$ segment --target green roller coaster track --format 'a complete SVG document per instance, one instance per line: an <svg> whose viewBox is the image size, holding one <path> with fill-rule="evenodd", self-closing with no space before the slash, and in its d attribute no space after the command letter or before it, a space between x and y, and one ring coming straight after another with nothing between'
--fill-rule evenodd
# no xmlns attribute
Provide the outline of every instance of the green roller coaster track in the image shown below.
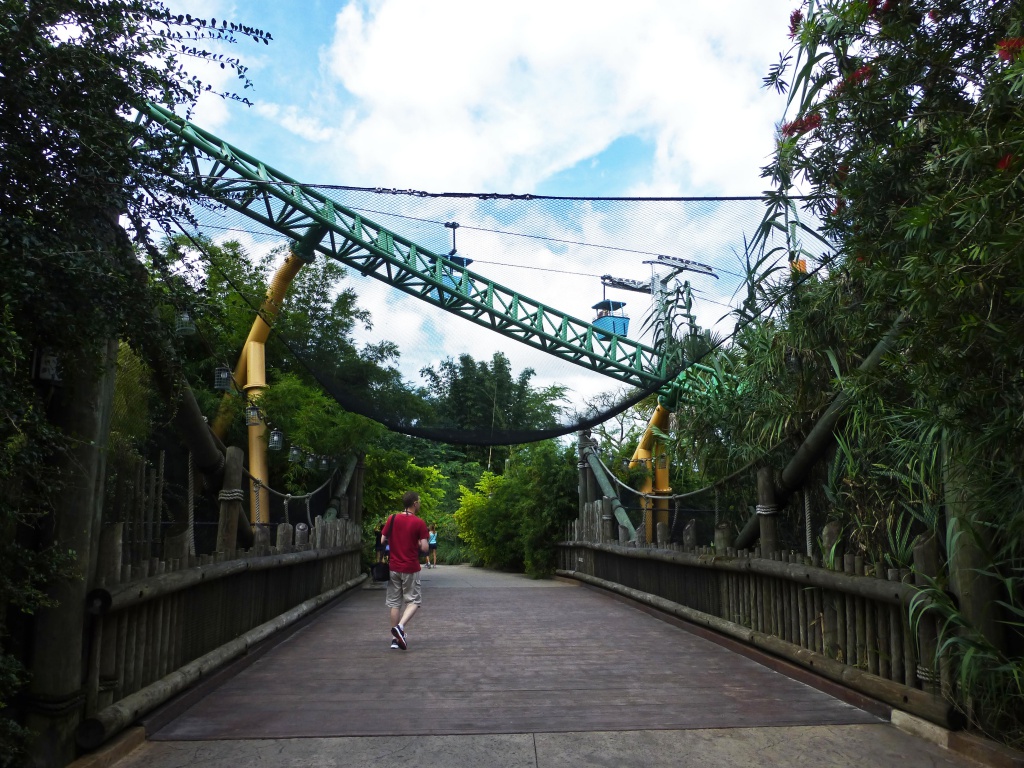
<svg viewBox="0 0 1024 768"><path fill-rule="evenodd" d="M647 388L665 381L664 359L657 349L608 332L502 286L387 229L277 171L163 107L148 102L140 116L150 130L162 130L179 141L187 183L214 200L296 241L321 227L326 231L314 249L362 273L436 306L537 349L631 385Z"/></svg>

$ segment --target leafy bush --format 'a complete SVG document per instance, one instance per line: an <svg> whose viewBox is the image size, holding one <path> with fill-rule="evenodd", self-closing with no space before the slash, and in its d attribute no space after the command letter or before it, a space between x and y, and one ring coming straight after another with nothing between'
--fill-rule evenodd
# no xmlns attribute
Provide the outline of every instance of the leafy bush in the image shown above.
<svg viewBox="0 0 1024 768"><path fill-rule="evenodd" d="M557 541L561 538L566 522L578 513L578 484L574 446L563 447L553 440L516 448L504 476L485 473L473 489L461 487L461 505L454 515L461 538L484 565L504 570L523 571L534 577L548 576L555 570Z"/></svg>

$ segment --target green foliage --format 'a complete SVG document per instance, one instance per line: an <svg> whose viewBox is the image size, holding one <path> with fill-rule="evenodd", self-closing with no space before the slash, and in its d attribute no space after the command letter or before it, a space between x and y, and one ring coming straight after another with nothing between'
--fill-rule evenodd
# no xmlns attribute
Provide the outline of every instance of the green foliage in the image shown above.
<svg viewBox="0 0 1024 768"><path fill-rule="evenodd" d="M428 367L420 371L427 381L428 397L439 425L452 429L454 443L460 434L474 433L485 441L496 435L511 434L556 426L560 403L566 390L559 385L537 389L530 385L536 371L528 368L513 378L510 362L502 352L496 352L489 363L475 360L468 354L461 355L458 361L446 359L436 369ZM484 466L490 471L500 473L510 450L503 446L488 447L466 446L463 450L466 458Z"/></svg>
<svg viewBox="0 0 1024 768"><path fill-rule="evenodd" d="M138 141L141 129L133 115L141 98L190 109L208 86L181 67L185 57L215 58L203 49L203 40L233 41L237 35L268 43L269 36L257 29L233 25L216 28L202 20L173 15L157 0L114 0L110 2L71 0L0 0L0 227L0 260L5 264L0 293L0 490L0 599L8 612L30 612L43 605L43 584L69 575L67 554L48 545L47 519L57 510L65 478L57 470L73 441L47 415L55 388L31 380L33 354L45 350L65 362L111 338L125 339L135 350L155 355L172 342L160 315L161 295L152 288L117 217L125 213L132 221L161 221L185 211L194 193L169 173L180 159L171 145ZM9 703L21 677L6 637L7 617L0 617L0 708ZM16 761L21 733L5 714L0 720L0 754ZM242 89L250 85L238 60L220 56L216 61L239 75ZM125 420L119 426L125 436L142 437L142 425Z"/></svg>
<svg viewBox="0 0 1024 768"><path fill-rule="evenodd" d="M556 542L563 536L565 523L577 515L578 509L578 493L574 446L563 447L553 440L516 448L508 469L501 477L486 471L473 489L463 487L460 506L455 515L461 538L485 566L523 572L535 577L548 576L554 571L556 560Z"/></svg>
<svg viewBox="0 0 1024 768"><path fill-rule="evenodd" d="M769 75L765 84L788 91L793 118L781 127L777 153L763 174L777 187L759 242L767 244L769 232L786 233L788 250L796 247L791 225L803 216L820 221L829 243L828 271L818 283L795 294L801 303L820 303L834 340L828 347L853 353L833 366L853 398L828 484L829 496L849 526L851 542L875 561L907 565L914 533L931 529L943 534L942 514L959 507L967 528L991 540L988 547L946 533L945 547L951 563L957 547L979 548L991 561L982 574L1002 595L1002 627L1008 634L1010 652L985 636L936 588L930 609L943 620L943 646L958 669L958 685L952 694L976 725L1007 741L1024 743L1024 723L1009 714L1022 711L1020 682L1024 675L1019 618L1024 490L1018 467L1024 458L1024 428L1018 404L1024 400L1024 318L1020 285L1024 283L1024 165L1024 8L1019 3L976 0L953 4L916 1L885 3L838 0L810 6L797 31L796 46ZM881 336L900 314L910 319L895 349L874 376L851 375L857 351ZM786 317L786 344L801 347L792 319L806 309L797 304ZM807 194L800 211L790 196L796 189ZM792 66L790 88L780 86ZM970 505L955 501L962 492Z"/></svg>
<svg viewBox="0 0 1024 768"><path fill-rule="evenodd" d="M129 345L122 342L119 346L117 364L117 384L115 388L110 430L112 440L132 445L140 445L148 439L151 433L151 421L150 402L153 397L153 388L149 368Z"/></svg>
<svg viewBox="0 0 1024 768"><path fill-rule="evenodd" d="M522 542L518 534L518 525L507 505L510 500L506 490L511 479L485 471L473 490L462 486L460 506L455 514L455 521L459 528L461 538L481 560L485 566L508 570L521 570L524 558Z"/></svg>
<svg viewBox="0 0 1024 768"><path fill-rule="evenodd" d="M912 601L910 607L910 626L916 633L922 621L938 621L941 641L934 659L926 660L934 665L941 654L952 660L957 690L970 693L970 700L959 704L975 726L981 728L990 738L1007 743L1019 749L1024 745L1024 677L1020 659L1008 654L967 621L945 584L937 580L931 580ZM1019 630L1024 628L1024 602L1020 599L1024 591L1024 584L1019 573L1008 578L992 571L991 576L1001 579L1007 600L998 601L1007 616L1006 624Z"/></svg>
<svg viewBox="0 0 1024 768"><path fill-rule="evenodd" d="M1024 561L1024 424L1019 415L1024 396L1024 259L1024 6L1004 0L962 2L830 0L804 3L794 20L794 46L770 69L765 85L787 96L790 117L780 126L776 152L763 174L772 186L765 220L741 260L747 273L745 302L736 312L737 334L702 361L711 371L688 371L669 441L677 471L672 488L721 479L751 460L763 457L780 469L841 391L847 403L834 448L812 471L802 490L843 527L842 549L863 555L876 566L907 567L917 535L935 530L953 563L958 546L981 550L990 560L981 572L996 589L1006 647L981 636L949 598L934 601L944 625L943 648L953 655L959 683L951 694L977 725L1009 742L1022 743L1020 682L1024 677L1024 635L1020 627L1021 565ZM905 322L879 367L864 374L859 365L899 318ZM943 536L943 518L956 514L972 537Z"/></svg>
<svg viewBox="0 0 1024 768"><path fill-rule="evenodd" d="M417 465L409 455L396 450L382 450L374 448L365 456L364 508L364 533L369 536L384 523L388 516L402 510L402 497L408 490L420 493L421 507L420 515L428 524L437 522L438 512L443 499L442 476L437 467L424 467Z"/></svg>

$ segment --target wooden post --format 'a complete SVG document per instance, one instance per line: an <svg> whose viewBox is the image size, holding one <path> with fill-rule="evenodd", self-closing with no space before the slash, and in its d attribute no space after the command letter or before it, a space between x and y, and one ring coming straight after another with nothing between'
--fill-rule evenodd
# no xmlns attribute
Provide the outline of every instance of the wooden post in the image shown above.
<svg viewBox="0 0 1024 768"><path fill-rule="evenodd" d="M305 523L298 523L295 528L295 548L300 551L305 551L309 549L309 526Z"/></svg>
<svg viewBox="0 0 1024 768"><path fill-rule="evenodd" d="M875 608L877 629L876 636L878 647L878 667L880 676L887 679L891 679L891 672L889 646L890 637L888 617L889 611L886 606L878 604ZM873 577L881 579L886 579L885 571L880 563L876 562L873 568Z"/></svg>
<svg viewBox="0 0 1024 768"><path fill-rule="evenodd" d="M613 531L616 526L611 498L604 498L602 504L601 529L601 542L609 542L613 540Z"/></svg>
<svg viewBox="0 0 1024 768"><path fill-rule="evenodd" d="M824 592L823 597L823 653L830 658L836 658L839 644L838 639L838 620L836 606L836 602L842 598L834 592ZM831 521L823 528L822 539L826 554L827 553L836 555L826 562L826 566L831 570L837 570L837 559L841 562L839 550L839 536L842 529L836 521Z"/></svg>
<svg viewBox="0 0 1024 768"><path fill-rule="evenodd" d="M916 646L913 634L910 630L908 613L902 606L899 611L902 621L904 683L908 688L918 688ZM900 569L900 582L911 583L911 569Z"/></svg>
<svg viewBox="0 0 1024 768"><path fill-rule="evenodd" d="M115 663L117 617L96 618L91 646L87 689L86 712L88 716L109 705L110 701L108 683L116 673ZM118 582L121 567L123 523L115 523L103 529L100 534L97 560L96 581L97 586L112 586Z"/></svg>
<svg viewBox="0 0 1024 768"><path fill-rule="evenodd" d="M293 533L294 529L292 525L287 523L278 524L277 531L276 545L279 552L286 553L293 551Z"/></svg>
<svg viewBox="0 0 1024 768"><path fill-rule="evenodd" d="M891 663L891 679L896 682L902 682L904 678L901 608L893 606L889 610L890 653ZM887 569L886 576L890 582L900 582L899 569Z"/></svg>
<svg viewBox="0 0 1024 768"><path fill-rule="evenodd" d="M239 525L243 524L242 501L244 494L242 487L242 469L244 454L240 448L232 446L227 449L224 473L223 487L221 493L217 540L217 551L224 551L230 559L235 557L237 541L237 532Z"/></svg>
<svg viewBox="0 0 1024 768"><path fill-rule="evenodd" d="M261 524L254 527L254 552L256 556L263 556L269 554L270 542L270 533L267 525ZM318 531L321 531L321 536L323 536L323 526L322 517L317 517L318 524Z"/></svg>
<svg viewBox="0 0 1024 768"><path fill-rule="evenodd" d="M658 547L663 547L667 546L669 539L669 527L667 522L659 521L656 524L656 543Z"/></svg>
<svg viewBox="0 0 1024 768"><path fill-rule="evenodd" d="M590 431L581 431L578 435L578 442L577 446L578 458L578 474L579 478L578 487L578 519L582 518L584 511L584 506L587 502L587 464L584 457L585 445L589 440Z"/></svg>
<svg viewBox="0 0 1024 768"><path fill-rule="evenodd" d="M696 519L690 519L684 527L682 536L684 551L691 552L696 549Z"/></svg>
<svg viewBox="0 0 1024 768"><path fill-rule="evenodd" d="M730 533L731 529L728 524L723 523L716 526L714 532L714 539L716 554L720 556L725 555L727 550L731 544L731 540Z"/></svg>
<svg viewBox="0 0 1024 768"><path fill-rule="evenodd" d="M778 550L778 540L776 516L778 512L774 487L773 470L769 467L761 467L757 473L757 484L758 498L757 511L760 521L760 544L762 557L767 557Z"/></svg>
<svg viewBox="0 0 1024 768"><path fill-rule="evenodd" d="M935 694L939 691L939 666L937 657L938 639L936 620L927 612L918 613L917 635L920 652L920 658L916 671L917 677L922 681L922 688L927 692ZM938 545L933 532L923 539L920 538L914 548L915 585L922 588L930 586L930 582L938 575L939 566Z"/></svg>
<svg viewBox="0 0 1024 768"><path fill-rule="evenodd" d="M851 666L856 666L859 662L856 643L857 621L857 601L854 595L846 594L844 601L844 611L843 624L845 631L840 631L840 636L843 640L844 648L844 662ZM855 555L847 552L843 557L843 571L850 575L855 575Z"/></svg>

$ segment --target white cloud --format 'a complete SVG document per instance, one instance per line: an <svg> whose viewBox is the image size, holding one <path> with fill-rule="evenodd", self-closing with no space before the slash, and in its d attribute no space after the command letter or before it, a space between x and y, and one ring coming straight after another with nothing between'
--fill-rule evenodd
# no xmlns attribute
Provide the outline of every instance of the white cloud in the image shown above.
<svg viewBox="0 0 1024 768"><path fill-rule="evenodd" d="M639 136L655 148L653 164L628 177L640 180L620 195L755 194L763 188L758 171L771 151L782 100L761 88L761 78L785 46L789 4L740 0L734 2L635 0L627 7L605 0L523 0L501 6L465 0L350 0L335 15L333 28L315 29L293 47L286 77L302 72L289 91L277 91L245 115L251 138L225 137L304 182L459 191L531 192L549 177L599 153L621 137ZM729 248L742 248L742 232L733 220L658 209L639 219L627 207L614 211L578 206L560 213L526 207L517 209L513 227L497 203L471 210L441 201L410 199L408 203L372 202L429 222L386 220L382 223L435 250L446 249L448 234L437 222L459 219L459 252L479 260L471 269L581 319L592 319L591 305L601 297L600 273L643 280L651 275L642 255L503 236L485 230L511 229L531 235L672 254L738 272ZM562 381L573 388L573 404L619 384L445 313L375 280L351 275L362 305L373 312L374 330L358 333L360 342L392 339L400 344L402 375L415 379L421 367L467 352L479 361L505 351L517 371L528 365L537 368L539 385ZM721 281L690 279L701 291L694 306L699 321L707 327L729 310L700 299L730 303L737 277L724 275ZM225 101L205 100L196 122L216 132L225 118ZM641 294L608 295L627 300L633 320L629 336L637 338L650 300ZM266 70L282 52L272 46L256 64ZM501 267L498 261L528 265L533 269ZM222 3L217 17L231 13Z"/></svg>
<svg viewBox="0 0 1024 768"><path fill-rule="evenodd" d="M781 102L761 88L761 78L785 44L787 7L779 3L666 2L635 0L626 11L619 3L572 0L526 0L505 5L498 14L492 5L468 0L352 0L337 13L332 41L321 51L323 83L307 104L299 91L292 102L263 106L260 113L304 139L331 146L326 161L318 164L318 181L341 177L352 183L448 190L532 191L545 178L599 152L624 135L640 135L654 142L658 153L644 190L661 194L750 193L761 188L757 173L770 151Z"/></svg>

